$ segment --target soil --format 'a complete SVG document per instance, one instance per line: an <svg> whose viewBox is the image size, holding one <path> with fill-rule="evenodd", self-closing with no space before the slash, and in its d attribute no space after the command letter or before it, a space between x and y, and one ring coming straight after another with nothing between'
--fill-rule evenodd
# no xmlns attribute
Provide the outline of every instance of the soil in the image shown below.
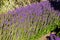
<svg viewBox="0 0 60 40"><path fill-rule="evenodd" d="M46 37L50 35L50 33L45 35L44 35L40 38L37 40L47 40L47 38Z"/></svg>

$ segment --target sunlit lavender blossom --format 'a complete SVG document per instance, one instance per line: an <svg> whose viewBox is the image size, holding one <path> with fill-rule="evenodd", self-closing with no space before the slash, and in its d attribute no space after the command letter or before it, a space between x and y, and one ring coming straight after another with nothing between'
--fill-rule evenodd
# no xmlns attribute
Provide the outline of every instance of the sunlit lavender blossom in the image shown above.
<svg viewBox="0 0 60 40"><path fill-rule="evenodd" d="M46 2L36 3L27 6L25 7L22 7L22 8L16 8L15 10L9 11L7 12L7 14L0 16L1 19L0 20L2 21L0 24L0 25L5 24L4 26L2 26L3 27L3 30L5 26L8 27L8 26L11 27L7 30L12 31L12 30L17 30L18 32L17 34L19 34L19 31L21 31L22 36L24 34L25 35L24 33L22 33L22 32L26 32L27 34L26 33L27 37L30 35L38 34L37 33L39 30L43 30L41 28L45 27L53 22L53 19L57 19L54 17L58 15L55 15L56 13L51 11L53 9L50 6L49 2L47 1ZM20 30L16 29L16 28L19 28ZM21 35L18 35L18 36L21 36ZM13 27L15 28L13 29ZM6 25L9 24L9 25ZM31 34L28 33L31 33ZM2 18L4 18L2 19ZM10 29L12 29L10 30ZM22 30L24 30L22 31ZM3 20L3 21L2 20ZM3 22L3 23L2 23ZM2 24L1 23L2 23ZM5 24L6 23L6 24Z"/></svg>

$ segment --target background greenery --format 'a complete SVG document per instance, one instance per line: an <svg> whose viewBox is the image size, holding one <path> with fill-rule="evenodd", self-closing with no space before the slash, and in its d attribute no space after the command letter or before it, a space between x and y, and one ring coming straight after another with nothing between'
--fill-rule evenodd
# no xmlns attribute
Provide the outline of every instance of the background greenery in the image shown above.
<svg viewBox="0 0 60 40"><path fill-rule="evenodd" d="M8 12L8 10L13 10L17 8L18 7L26 6L32 4L33 3L37 3L39 1L40 3L40 0L0 0L0 14L3 13Z"/></svg>

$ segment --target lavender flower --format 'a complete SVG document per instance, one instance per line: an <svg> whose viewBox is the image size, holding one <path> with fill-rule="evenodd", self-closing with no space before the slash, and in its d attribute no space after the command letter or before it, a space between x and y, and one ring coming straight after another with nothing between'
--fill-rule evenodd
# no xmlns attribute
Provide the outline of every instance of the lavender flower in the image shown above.
<svg viewBox="0 0 60 40"><path fill-rule="evenodd" d="M15 10L12 10L12 11L8 11L8 13L7 14L5 14L2 16L3 17L3 19L1 18L1 16L0 17L1 19L0 20L4 20L2 21L3 22L3 24L6 24L5 27L8 24L10 25L9 28L10 26L13 26L11 27L11 31L13 30L12 28L14 27L14 30L17 30L19 32L19 30L22 32L26 31L27 33L26 35L28 35L29 36L29 33L31 33L35 35L37 31L38 32L39 30L42 30L41 28L43 28L46 27L47 25L50 25L48 24L48 21L52 21L53 19L55 19L55 16L57 16L55 15L55 12L50 11L52 10L48 1L42 2L41 3L36 3L34 4L34 3L25 7L17 8ZM16 28L19 28L19 30L17 29ZM24 33L22 35L25 35ZM50 24L51 22L49 22ZM31 30L32 28L33 30ZM11 24L13 24L11 25ZM43 26L45 26L43 27ZM17 27L15 28L15 27ZM38 28L36 29L36 28ZM45 25L44 24L45 24ZM47 25L46 25L47 24ZM7 26L8 27L8 26ZM4 28L3 28L4 29ZM8 29L9 30L9 29ZM23 30L23 31L22 30ZM18 33L17 33L18 34Z"/></svg>

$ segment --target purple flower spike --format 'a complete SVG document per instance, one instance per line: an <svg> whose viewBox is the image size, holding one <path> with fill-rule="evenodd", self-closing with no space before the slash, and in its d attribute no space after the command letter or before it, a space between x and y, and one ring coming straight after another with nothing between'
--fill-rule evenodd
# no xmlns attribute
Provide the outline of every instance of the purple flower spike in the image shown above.
<svg viewBox="0 0 60 40"><path fill-rule="evenodd" d="M37 8L37 4L32 4L30 7L34 8L33 9Z"/></svg>
<svg viewBox="0 0 60 40"><path fill-rule="evenodd" d="M45 2L41 2L41 5L46 9L51 10L51 7L49 1L43 1ZM47 7L48 7L48 8L47 9Z"/></svg>
<svg viewBox="0 0 60 40"><path fill-rule="evenodd" d="M31 19L35 17L33 16L32 14L30 17Z"/></svg>
<svg viewBox="0 0 60 40"><path fill-rule="evenodd" d="M18 9L16 9L16 13L20 13L20 10Z"/></svg>
<svg viewBox="0 0 60 40"><path fill-rule="evenodd" d="M34 10L31 6L27 6L26 9L26 11L30 14L31 14L35 11Z"/></svg>
<svg viewBox="0 0 60 40"><path fill-rule="evenodd" d="M46 6L47 3L48 5L49 1L44 1L39 3L42 4L44 6Z"/></svg>
<svg viewBox="0 0 60 40"><path fill-rule="evenodd" d="M10 10L12 11L8 11L8 14L15 14L16 13L15 10Z"/></svg>
<svg viewBox="0 0 60 40"><path fill-rule="evenodd" d="M42 15L43 11L42 9L38 9L36 15L38 16Z"/></svg>
<svg viewBox="0 0 60 40"><path fill-rule="evenodd" d="M28 16L24 13L25 14L22 13L23 18L26 18Z"/></svg>
<svg viewBox="0 0 60 40"><path fill-rule="evenodd" d="M21 22L24 22L26 20L23 18L22 17Z"/></svg>
<svg viewBox="0 0 60 40"><path fill-rule="evenodd" d="M12 11L8 11L8 14L13 14L13 12Z"/></svg>
<svg viewBox="0 0 60 40"><path fill-rule="evenodd" d="M57 37L56 40L60 40L60 37Z"/></svg>
<svg viewBox="0 0 60 40"><path fill-rule="evenodd" d="M15 13L19 13L18 14L22 12L24 9L23 7L19 8L18 7L15 11L17 12Z"/></svg>
<svg viewBox="0 0 60 40"><path fill-rule="evenodd" d="M25 7L25 11L26 9L28 11L30 7L30 5L29 5Z"/></svg>
<svg viewBox="0 0 60 40"><path fill-rule="evenodd" d="M58 16L60 16L60 12L59 11Z"/></svg>

